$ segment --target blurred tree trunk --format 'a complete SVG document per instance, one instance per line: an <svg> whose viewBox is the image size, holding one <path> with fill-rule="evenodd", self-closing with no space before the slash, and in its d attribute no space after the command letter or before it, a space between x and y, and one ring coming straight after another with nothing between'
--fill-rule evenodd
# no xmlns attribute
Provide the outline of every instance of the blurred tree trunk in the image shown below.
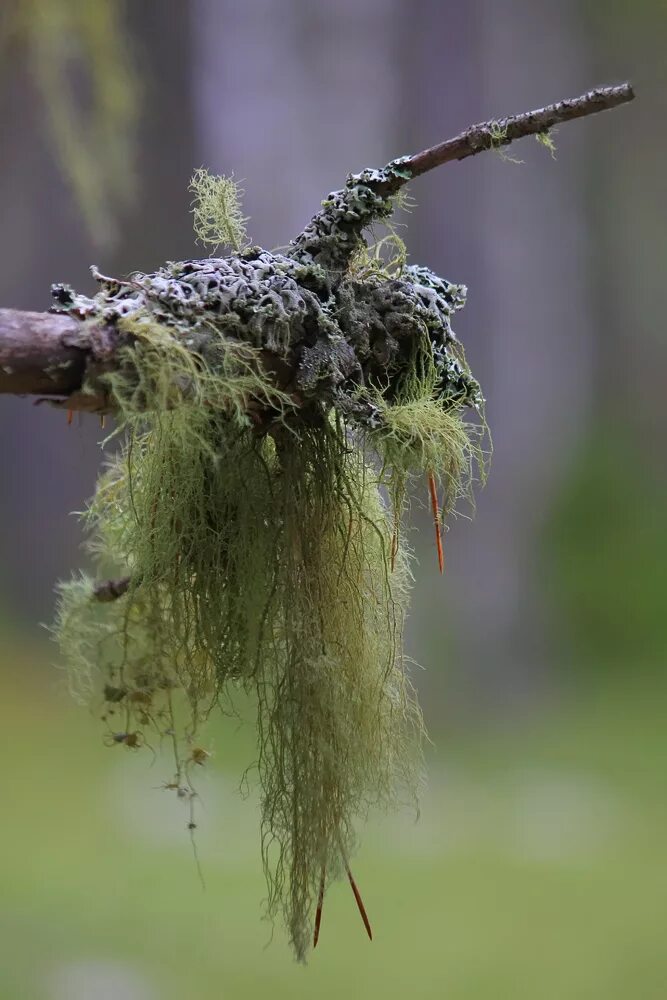
<svg viewBox="0 0 667 1000"><path fill-rule="evenodd" d="M624 118L622 142L616 130L599 129L599 136L593 135L587 180L591 216L597 236L593 271L599 334L596 389L600 419L626 428L645 452L646 460L667 472L664 444L667 416L665 404L664 377L666 356L664 293L665 250L667 246L667 214L664 210L667 132L655 122L664 122L667 115L667 5L661 0L648 0L638 5L588 0L586 24L595 72L614 77L632 67L639 99L633 106L633 113Z"/></svg>
<svg viewBox="0 0 667 1000"><path fill-rule="evenodd" d="M661 126L667 112L667 7L662 0L646 0L633 6L616 0L586 0L583 30L590 46L593 73L613 78L631 71L639 100L614 130L592 123L588 133L591 149L585 181L588 213L596 242L591 257L592 293L595 305L595 340L594 411L590 425L582 429L581 447L566 487L557 501L554 534L558 572L554 598L562 604L574 646L594 666L604 663L604 672L654 663L661 670L667 645L664 623L664 596L667 591L667 532L664 515L667 504L667 458L664 445L667 417L665 402L664 270L667 253L667 216L664 211L666 135Z"/></svg>
<svg viewBox="0 0 667 1000"><path fill-rule="evenodd" d="M199 157L212 171L232 173L243 180L251 240L269 248L285 243L303 228L329 190L341 187L347 174L366 165L383 165L395 150L390 141L401 81L395 65L398 0L340 0L334 4L313 4L299 0L260 0L250 5L228 0L194 0L194 64Z"/></svg>
<svg viewBox="0 0 667 1000"><path fill-rule="evenodd" d="M189 217L187 185L192 165L189 65L182 52L187 51L189 20L187 6L175 0L168 0L158 5L133 5L127 38L136 54L143 86L138 155L139 193L136 208L118 223L123 241L111 251L93 247L73 199L58 170L45 123L46 112L31 83L23 52L14 52L15 66L5 64L0 95L0 127L3 137L0 164L0 215L3 221L3 264L0 274L0 304L39 311L50 305L49 284L58 280L70 282L82 291L92 291L94 283L87 275L92 261L111 273L123 274L134 268L149 269L166 259L189 255L193 247ZM12 615L23 614L30 623L52 618L53 582L79 564L80 526L68 513L82 509L85 498L92 493L101 455L97 443L103 435L94 417L84 418L81 426L66 427L65 415L20 399L1 398L0 461L7 471L0 500L2 523L12 527L1 534L0 557L5 570L0 579L3 590L0 600Z"/></svg>
<svg viewBox="0 0 667 1000"><path fill-rule="evenodd" d="M428 210L415 214L420 231L420 259L452 279L469 283L469 304L456 324L473 367L486 392L495 453L489 485L479 496L475 525L458 524L446 540L449 572L445 595L426 580L414 605L417 621L425 624L447 609L456 640L453 689L464 700L478 704L515 706L541 692L548 674L549 635L539 554L541 531L554 487L565 470L580 424L588 418L592 363L588 277L589 255L581 179L586 160L586 130L575 126L555 138L562 152L556 164L539 144L526 140L509 154L526 160L523 166L488 157L444 171L418 190ZM479 0L457 6L433 4L409 92L438 96L443 113L456 113L458 125L549 102L557 95L575 93L590 85L576 4L568 1L551 8L522 0L500 4ZM469 64L437 58L437 45L453 29ZM437 98L425 106L418 102L419 113L428 119L423 127L441 130ZM430 664L434 657L428 649L422 657ZM465 172L465 180L454 177L457 168Z"/></svg>

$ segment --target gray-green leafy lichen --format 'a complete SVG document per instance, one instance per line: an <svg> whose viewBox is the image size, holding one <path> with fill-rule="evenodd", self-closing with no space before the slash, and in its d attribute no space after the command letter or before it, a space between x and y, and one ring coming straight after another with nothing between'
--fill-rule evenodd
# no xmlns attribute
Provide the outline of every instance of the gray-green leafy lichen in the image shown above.
<svg viewBox="0 0 667 1000"><path fill-rule="evenodd" d="M381 170L368 169L348 177L345 188L329 195L318 212L284 254L251 247L236 255L168 263L152 274L135 273L127 280L106 278L93 269L101 290L92 298L76 294L65 285L53 285L54 309L100 324L114 326L121 321L146 316L172 331L175 337L206 357L208 347L221 336L240 339L265 352L272 369L280 372L281 387L295 394L302 403L323 402L364 423L376 420L368 389L379 389L389 401L415 362L415 352L430 349L439 371L438 390L442 397L477 406L482 401L479 386L466 367L451 327L451 315L465 304L466 286L453 284L421 266L405 266L398 278L379 271L362 276L349 269L353 255L366 246L364 232L375 222L389 219L407 169L400 158Z"/></svg>
<svg viewBox="0 0 667 1000"><path fill-rule="evenodd" d="M152 274L135 273L125 282L98 276L100 291L91 299L61 285L53 286L54 310L68 313L93 324L113 327L123 320L147 316L172 332L175 338L206 358L210 347L216 349L220 336L242 340L265 352L281 373L282 388L298 395L302 402L325 402L358 419L372 418L364 400L370 387L382 386L382 394L390 399L414 361L415 347L429 343L440 372L440 394L476 405L481 401L479 387L460 359L451 325L452 314L464 305L466 289L436 276L425 267L407 266L400 278L385 278L377 273L362 279L347 273L331 275L320 264L254 247L237 256L169 263Z"/></svg>
<svg viewBox="0 0 667 1000"><path fill-rule="evenodd" d="M349 175L344 189L330 193L322 203L321 211L317 213L297 239L293 241L291 255L303 261L319 263L332 273L344 273L354 252L363 242L363 231L375 222L388 219L394 211L395 196L399 187L409 176L409 170L404 167L405 158L395 160L382 170L366 169L359 173Z"/></svg>

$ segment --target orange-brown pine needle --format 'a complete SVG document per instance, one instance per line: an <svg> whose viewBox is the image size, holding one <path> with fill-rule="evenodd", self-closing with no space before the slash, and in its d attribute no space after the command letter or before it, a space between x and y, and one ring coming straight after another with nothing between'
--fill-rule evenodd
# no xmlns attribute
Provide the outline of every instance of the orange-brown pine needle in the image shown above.
<svg viewBox="0 0 667 1000"><path fill-rule="evenodd" d="M72 409L68 409L67 412L67 425L69 426L71 425L73 420L74 412Z"/></svg>
<svg viewBox="0 0 667 1000"><path fill-rule="evenodd" d="M444 554L442 540L440 513L438 502L436 481L432 471L428 476L429 491L436 535L436 542L439 570L441 574L444 572Z"/></svg>
<svg viewBox="0 0 667 1000"><path fill-rule="evenodd" d="M369 938L372 942L372 931L369 919L367 915L361 895L346 860L343 858L345 865L347 874L356 902L363 922Z"/></svg>
<svg viewBox="0 0 667 1000"><path fill-rule="evenodd" d="M316 948L319 938L322 914L325 885L326 869L323 864L322 868L320 885L315 919L313 943L313 948Z"/></svg>

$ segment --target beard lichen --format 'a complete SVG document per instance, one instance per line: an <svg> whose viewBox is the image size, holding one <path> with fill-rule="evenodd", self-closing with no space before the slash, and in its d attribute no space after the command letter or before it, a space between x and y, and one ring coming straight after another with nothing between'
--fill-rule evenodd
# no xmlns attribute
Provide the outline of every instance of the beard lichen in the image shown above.
<svg viewBox="0 0 667 1000"><path fill-rule="evenodd" d="M63 170L93 239L99 244L113 242L116 238L113 216L132 201L135 191L135 148L137 110L141 97L138 76L124 27L125 4L117 0L15 0L3 4L0 19L0 55L5 63L5 48L23 47L30 72L46 110L51 137Z"/></svg>
<svg viewBox="0 0 667 1000"><path fill-rule="evenodd" d="M199 242L215 249L221 246L228 246L238 254L248 243L245 225L248 220L243 214L241 208L241 197L244 192L232 177L211 175L205 168L199 168L192 177L189 189L193 196L193 226Z"/></svg>
<svg viewBox="0 0 667 1000"><path fill-rule="evenodd" d="M116 411L119 446L101 477L85 518L95 573L60 585L56 632L78 693L102 705L108 743L135 748L167 736L174 751L174 776L166 785L192 805L196 797L192 771L206 759L200 730L212 710L239 688L251 693L257 706L258 769L261 798L261 850L268 886L268 916L283 916L296 957L303 961L320 914L324 885L346 873L356 843L355 826L371 807L416 797L420 780L423 725L402 645L411 567L398 531L408 478L424 473L441 481L446 513L471 480L475 455L483 466L478 433L463 416L484 403L449 324L452 313L464 303L465 289L405 262L393 276L378 266L349 267L363 245L362 230L391 213L392 199L377 192L400 166L364 171L330 199L285 255L250 247L236 256L167 264L157 272L120 281L99 277L102 287L93 300L57 285L55 307L82 318L86 328L114 327L118 338L113 364L96 373Z"/></svg>

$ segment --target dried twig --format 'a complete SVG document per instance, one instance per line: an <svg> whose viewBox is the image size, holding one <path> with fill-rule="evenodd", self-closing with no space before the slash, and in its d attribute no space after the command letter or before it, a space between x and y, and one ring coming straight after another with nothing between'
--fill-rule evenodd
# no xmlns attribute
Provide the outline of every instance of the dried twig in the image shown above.
<svg viewBox="0 0 667 1000"><path fill-rule="evenodd" d="M466 158L487 150L499 148L524 137L546 133L555 126L580 118L615 108L634 99L634 90L628 82L620 85L597 88L576 98L559 102L546 107L521 114L474 125L455 137L404 159L402 163L408 175L402 183L449 162Z"/></svg>

